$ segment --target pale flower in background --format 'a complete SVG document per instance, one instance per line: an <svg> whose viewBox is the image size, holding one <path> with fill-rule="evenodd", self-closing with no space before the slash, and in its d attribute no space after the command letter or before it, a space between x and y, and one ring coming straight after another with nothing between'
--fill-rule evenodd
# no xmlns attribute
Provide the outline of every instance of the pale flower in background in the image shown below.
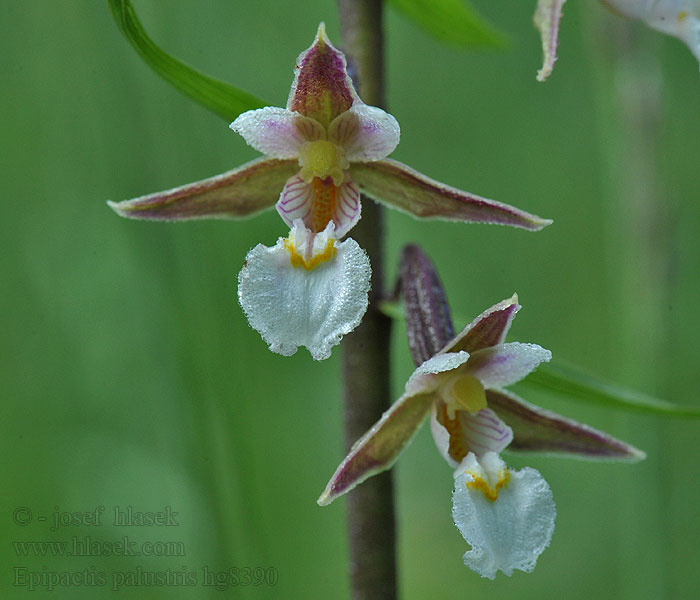
<svg viewBox="0 0 700 600"><path fill-rule="evenodd" d="M699 62L700 60L700 0L603 0L601 1L613 10L631 19L644 21L652 28L677 38L685 43Z"/></svg>
<svg viewBox="0 0 700 600"><path fill-rule="evenodd" d="M684 42L696 58L700 61L700 0L601 0L602 3L616 13L631 19L643 21L652 28L677 38ZM557 57L558 35L563 6L567 0L538 0L534 22L541 35L543 54L543 64L537 75L537 81L545 81L552 72Z"/></svg>

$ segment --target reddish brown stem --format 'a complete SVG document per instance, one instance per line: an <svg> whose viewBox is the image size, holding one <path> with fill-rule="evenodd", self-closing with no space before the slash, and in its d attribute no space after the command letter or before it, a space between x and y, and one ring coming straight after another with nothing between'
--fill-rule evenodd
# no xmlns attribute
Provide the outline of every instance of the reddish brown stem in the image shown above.
<svg viewBox="0 0 700 600"><path fill-rule="evenodd" d="M346 450L369 429L388 406L390 399L390 320L378 311L377 302L383 291L383 209L367 198L363 198L362 219L351 234L369 254L373 270L369 309L362 323L343 343L345 422ZM387 472L365 482L348 495L347 513L350 556L351 597L355 600L383 599L390 600L396 598L395 523L391 472ZM369 105L384 106L383 69L382 0L339 0L339 12L344 49L361 98Z"/></svg>

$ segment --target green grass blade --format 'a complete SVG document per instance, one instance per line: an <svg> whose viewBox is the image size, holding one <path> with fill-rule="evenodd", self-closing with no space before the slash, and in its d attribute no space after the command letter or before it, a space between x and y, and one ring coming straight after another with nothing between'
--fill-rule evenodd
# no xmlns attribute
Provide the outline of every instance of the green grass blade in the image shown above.
<svg viewBox="0 0 700 600"><path fill-rule="evenodd" d="M158 47L147 34L137 17L130 0L107 0L113 17L120 30L147 64L159 75L180 91L229 122L245 111L266 106L261 100L250 94L226 83L203 74L168 54Z"/></svg>
<svg viewBox="0 0 700 600"><path fill-rule="evenodd" d="M508 41L507 37L492 26L471 7L469 3L464 0L389 0L395 8L427 33L445 44L471 48L502 48L507 46Z"/></svg>
<svg viewBox="0 0 700 600"><path fill-rule="evenodd" d="M525 379L520 384L540 389L566 399L570 399L617 408L630 411L689 418L700 418L700 407L683 406L638 392L626 389L620 386L602 381L583 372L577 368L558 361L548 365L542 365Z"/></svg>

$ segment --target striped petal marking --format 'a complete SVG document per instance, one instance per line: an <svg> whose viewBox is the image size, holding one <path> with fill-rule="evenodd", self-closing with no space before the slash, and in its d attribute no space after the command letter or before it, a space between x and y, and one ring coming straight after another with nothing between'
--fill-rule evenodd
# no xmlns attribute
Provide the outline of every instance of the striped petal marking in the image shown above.
<svg viewBox="0 0 700 600"><path fill-rule="evenodd" d="M360 190L347 174L341 186L336 186L331 177L322 178L314 177L307 183L300 175L296 175L287 180L276 206L278 212L284 221L291 227L294 221L300 219L311 232L322 232L330 221L334 222L335 227L334 238L341 239L359 220L361 211L360 196Z"/></svg>
<svg viewBox="0 0 700 600"><path fill-rule="evenodd" d="M431 430L436 445L444 458L451 466L456 467L471 452L478 456L482 456L489 452L499 453L509 445L513 438L513 433L510 427L503 421L489 408L481 409L475 414L462 410L456 411L453 416L449 416L447 405L443 402L437 402L433 407L431 418Z"/></svg>

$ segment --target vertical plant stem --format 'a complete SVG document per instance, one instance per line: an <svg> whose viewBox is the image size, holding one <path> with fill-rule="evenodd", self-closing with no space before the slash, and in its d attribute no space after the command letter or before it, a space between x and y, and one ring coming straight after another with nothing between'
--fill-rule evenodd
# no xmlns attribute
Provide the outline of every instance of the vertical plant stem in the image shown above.
<svg viewBox="0 0 700 600"><path fill-rule="evenodd" d="M390 399L390 320L379 312L376 300L382 297L383 289L383 209L368 198L362 198L362 220L353 231L353 236L368 253L372 266L372 285L369 308L361 325L345 339L343 346L344 410L345 443L347 449L369 429L387 407ZM395 523L391 471L370 479L351 492L347 499L351 596L354 600L383 599L396 599ZM383 74L382 1L378 0L339 0L339 13L344 50L361 98L368 104L382 107L384 103Z"/></svg>

